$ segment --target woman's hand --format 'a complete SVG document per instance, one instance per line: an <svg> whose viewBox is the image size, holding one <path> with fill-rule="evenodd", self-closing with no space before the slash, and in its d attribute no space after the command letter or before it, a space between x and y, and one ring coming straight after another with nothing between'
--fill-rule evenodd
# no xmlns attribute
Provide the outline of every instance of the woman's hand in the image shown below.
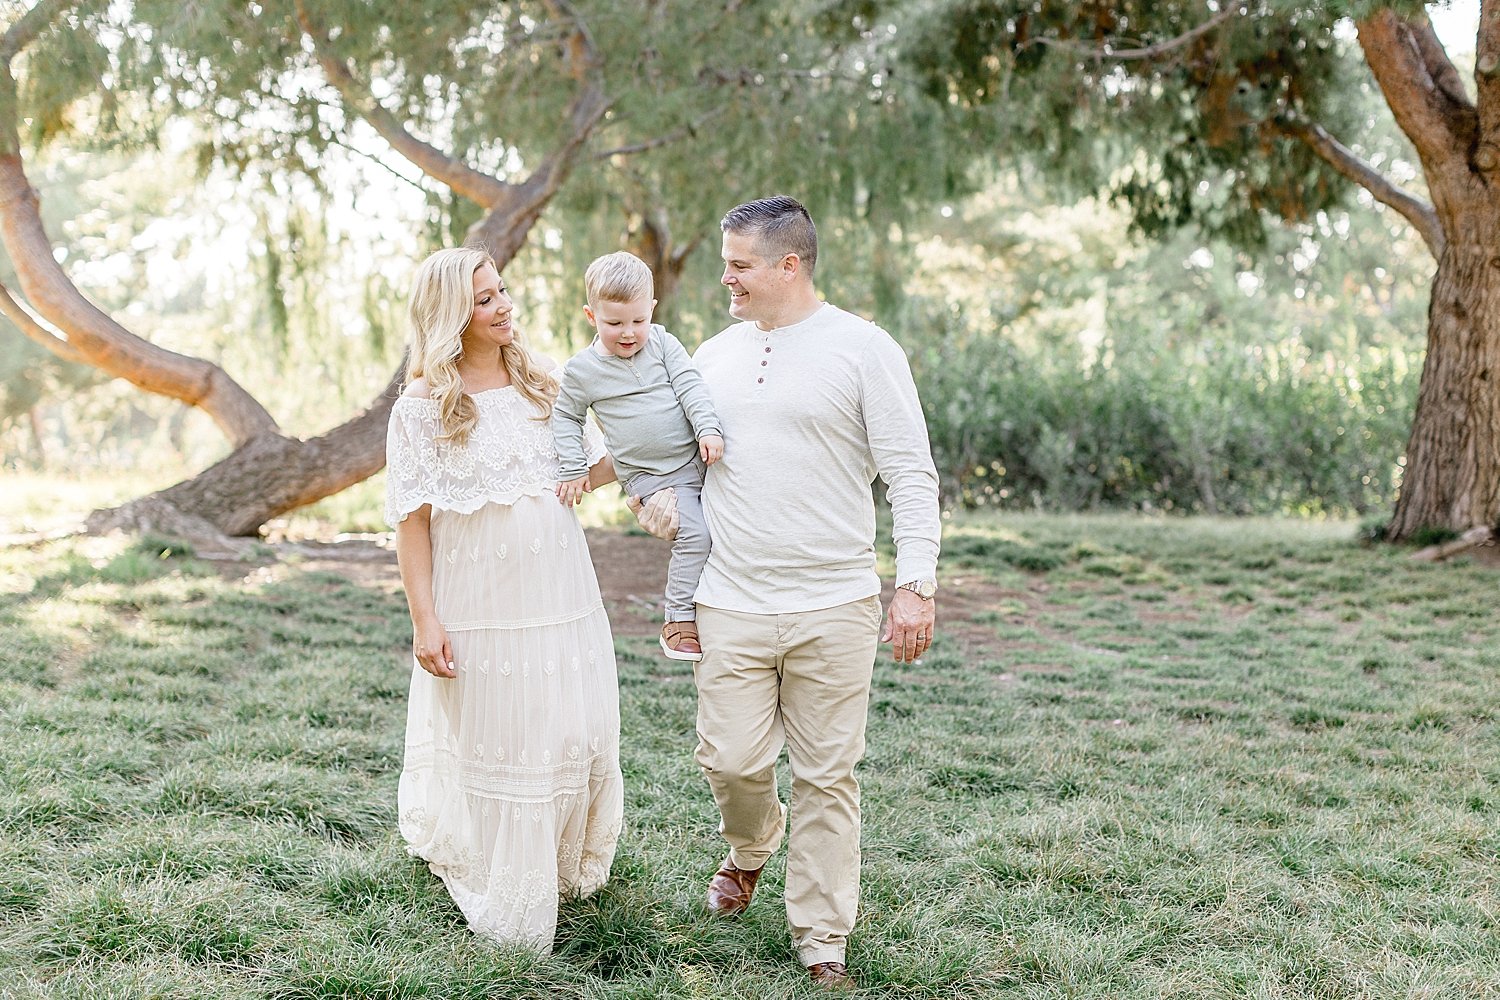
<svg viewBox="0 0 1500 1000"><path fill-rule="evenodd" d="M436 621L414 624L413 650L415 658L422 669L436 677L447 679L456 678L456 671L451 643L445 629Z"/></svg>

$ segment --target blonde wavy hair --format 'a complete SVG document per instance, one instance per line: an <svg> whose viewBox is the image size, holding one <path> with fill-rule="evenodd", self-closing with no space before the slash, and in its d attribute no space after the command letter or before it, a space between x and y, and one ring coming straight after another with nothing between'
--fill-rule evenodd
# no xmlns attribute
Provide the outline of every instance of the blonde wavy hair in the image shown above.
<svg viewBox="0 0 1500 1000"><path fill-rule="evenodd" d="M439 439L464 446L477 423L478 410L471 396L463 391L457 364L462 355L462 336L472 317L474 308L473 275L486 264L500 272L492 257L484 249L452 248L435 251L419 265L413 278L408 310L412 336L406 375L407 384L425 377L429 396L438 403L442 430ZM501 362L517 391L539 408L538 420L549 420L558 389L557 380L518 340L501 347Z"/></svg>

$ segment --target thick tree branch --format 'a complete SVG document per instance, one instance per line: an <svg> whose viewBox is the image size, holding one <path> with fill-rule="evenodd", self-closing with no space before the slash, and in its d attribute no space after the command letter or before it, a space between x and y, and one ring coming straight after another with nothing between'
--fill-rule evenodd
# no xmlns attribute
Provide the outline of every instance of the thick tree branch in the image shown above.
<svg viewBox="0 0 1500 1000"><path fill-rule="evenodd" d="M258 436L277 432L277 424L265 408L221 369L211 363L160 348L126 330L84 296L58 264L41 220L38 196L24 173L17 124L16 83L8 61L0 61L0 240L14 265L22 292L41 318L67 334L67 343L80 360L112 376L123 378L146 390L202 408L236 446ZM46 26L27 21L29 34L12 29L5 44L34 37ZM67 9L67 4L50 4L58 12Z"/></svg>
<svg viewBox="0 0 1500 1000"><path fill-rule="evenodd" d="M205 410L234 445L278 430L274 419L259 402L215 364L158 347L126 330L84 296L58 265L40 218L38 197L26 178L19 155L0 156L0 238L16 270L23 293L43 319L64 332L80 360L112 376L122 378L147 391L167 396Z"/></svg>
<svg viewBox="0 0 1500 1000"><path fill-rule="evenodd" d="M609 107L603 81L603 63L587 26L566 0L545 0L548 11L572 26L566 42L569 74L579 89L569 107L569 131L567 137L547 155L526 180L514 186L505 204L492 206L489 213L472 227L469 233L471 241L483 243L502 268L519 248L546 205L553 198L575 166L584 146Z"/></svg>
<svg viewBox="0 0 1500 1000"><path fill-rule="evenodd" d="M1435 259L1440 259L1447 238L1437 214L1432 206L1402 189L1317 124L1299 123L1282 123L1277 126L1280 132L1303 142L1343 176L1364 188L1378 201L1393 209L1409 221L1421 236Z"/></svg>
<svg viewBox="0 0 1500 1000"><path fill-rule="evenodd" d="M602 62L588 28L566 0L546 0L546 6L555 17L572 23L573 27L567 39L569 74L579 89L569 107L570 132L564 142L549 154L522 186L531 189L533 197L545 192L545 198L550 199L572 167L580 150L609 106L603 85Z"/></svg>
<svg viewBox="0 0 1500 1000"><path fill-rule="evenodd" d="M1367 62L1399 126L1414 145L1422 162L1435 198L1440 198L1444 178L1451 178L1456 184L1459 172L1467 173L1467 153L1472 129L1466 129L1463 118L1433 78L1422 52L1422 46L1411 24L1388 8L1383 8L1357 23L1358 37Z"/></svg>
<svg viewBox="0 0 1500 1000"><path fill-rule="evenodd" d="M469 231L469 241L483 244L503 268L523 243L530 229L574 167L581 150L608 107L602 79L602 62L590 33L567 0L543 0L552 16L570 25L564 43L569 74L580 88L570 105L568 136L539 163L523 182L509 183L473 168L412 135L392 112L383 107L359 84L345 62L332 54L326 32L309 10L304 0L295 0L299 25L313 44L315 56L330 81L352 110L361 115L395 150L419 167L425 174L488 211Z"/></svg>
<svg viewBox="0 0 1500 1000"><path fill-rule="evenodd" d="M377 472L385 464L385 437L390 410L399 391L404 364L364 411L323 435L306 440L267 434L245 444L199 475L154 494L130 502L118 508L93 512L86 524L94 534L115 530L160 530L196 541L202 537L214 547L236 548L224 536L253 535L269 519L337 493Z"/></svg>
<svg viewBox="0 0 1500 1000"><path fill-rule="evenodd" d="M1428 73L1443 96L1447 98L1455 112L1474 111L1474 105L1465 89L1461 75L1448 57L1446 50L1437 36L1430 19L1424 11L1409 20L1413 37Z"/></svg>
<svg viewBox="0 0 1500 1000"><path fill-rule="evenodd" d="M35 316L13 297L8 288L0 283L0 312L7 318L26 336L63 360L83 364L89 364L87 357L68 341L47 328Z"/></svg>
<svg viewBox="0 0 1500 1000"><path fill-rule="evenodd" d="M351 109L360 115L399 153L420 168L425 174L446 185L460 195L486 208L500 204L510 193L511 185L473 168L412 135L395 115L378 102L355 78L345 61L332 54L326 31L308 9L304 0L296 0L295 6L299 25L313 46L314 55L330 82Z"/></svg>
<svg viewBox="0 0 1500 1000"><path fill-rule="evenodd" d="M1118 48L1107 43L1101 48L1072 40L1037 36L1026 40L1021 47L1040 45L1072 51L1086 58L1099 60L1134 61L1147 61L1160 58L1186 46L1215 30L1236 16L1246 15L1247 11L1243 3L1234 2L1206 21L1180 35L1144 47Z"/></svg>

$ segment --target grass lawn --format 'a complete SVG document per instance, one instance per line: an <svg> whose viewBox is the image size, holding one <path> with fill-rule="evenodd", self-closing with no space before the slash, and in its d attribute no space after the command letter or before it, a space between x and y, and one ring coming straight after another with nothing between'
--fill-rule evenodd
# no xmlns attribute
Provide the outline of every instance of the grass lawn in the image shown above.
<svg viewBox="0 0 1500 1000"><path fill-rule="evenodd" d="M976 580L988 598L918 666L877 665L865 766L864 897L850 960L870 998L1435 998L1500 996L1500 571L1475 564L1415 565L1402 552L1358 547L1351 526L1303 522L1011 516L953 520L946 533L943 578ZM554 956L486 947L471 936L437 880L402 849L393 817L409 666L407 619L399 597L328 574L272 566L246 584L148 546L93 540L0 550L0 997L756 998L813 995L795 966L780 904L782 859L773 860L750 912L737 924L710 920L700 904L703 883L722 853L709 794L692 761L694 701L690 670L654 654L649 639L619 641L628 825L609 885L589 900L565 904Z"/></svg>

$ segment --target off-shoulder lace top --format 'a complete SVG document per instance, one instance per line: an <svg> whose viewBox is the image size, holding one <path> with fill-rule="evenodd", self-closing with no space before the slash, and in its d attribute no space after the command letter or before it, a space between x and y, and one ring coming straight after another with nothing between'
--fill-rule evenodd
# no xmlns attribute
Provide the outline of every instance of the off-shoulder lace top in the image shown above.
<svg viewBox="0 0 1500 1000"><path fill-rule="evenodd" d="M419 395L404 395L395 401L388 425L386 522L394 526L423 505L459 513L472 513L487 503L512 504L521 497L551 494L557 482L559 465L548 421L535 419L540 411L511 386L471 393L479 413L478 423L464 446L437 440L441 430L438 403ZM585 428L585 448L591 466L605 454L602 436L591 421Z"/></svg>

